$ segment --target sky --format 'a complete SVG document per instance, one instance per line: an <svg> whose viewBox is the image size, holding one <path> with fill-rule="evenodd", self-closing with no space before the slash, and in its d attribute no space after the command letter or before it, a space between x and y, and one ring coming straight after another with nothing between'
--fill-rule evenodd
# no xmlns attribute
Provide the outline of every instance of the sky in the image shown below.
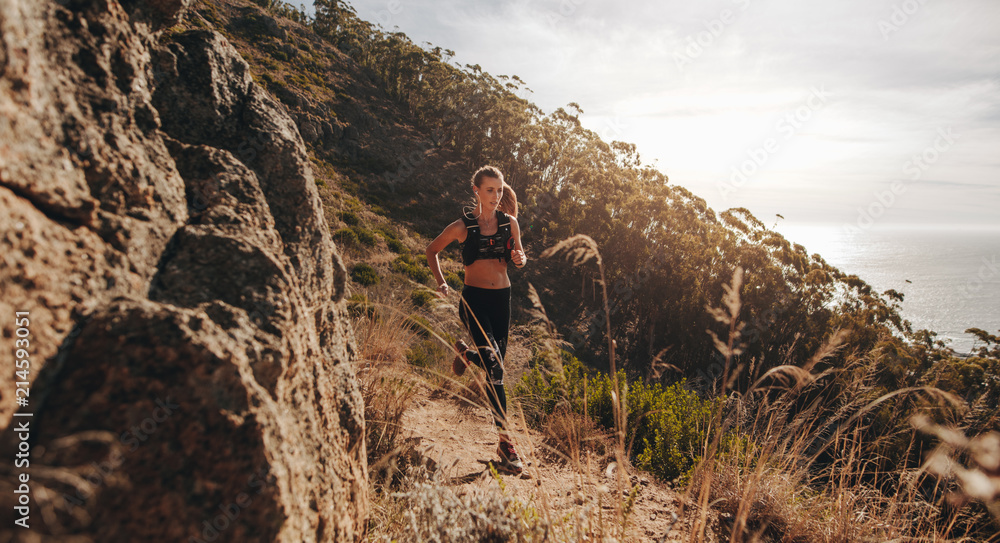
<svg viewBox="0 0 1000 543"><path fill-rule="evenodd" d="M635 143L642 158L718 210L745 206L766 224L827 225L846 231L898 226L941 229L965 227L1000 228L1000 1L988 0L842 0L835 2L805 2L790 0L638 1L558 0L350 0L360 17L390 30L404 31L415 43L455 50L454 62L479 65L493 75L518 75L532 91L525 96L548 113L573 101L582 107L581 123L608 139Z"/></svg>

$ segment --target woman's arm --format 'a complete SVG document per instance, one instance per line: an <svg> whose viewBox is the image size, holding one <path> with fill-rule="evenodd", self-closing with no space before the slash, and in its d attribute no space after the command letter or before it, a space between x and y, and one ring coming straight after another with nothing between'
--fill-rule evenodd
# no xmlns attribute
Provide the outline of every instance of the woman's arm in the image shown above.
<svg viewBox="0 0 1000 543"><path fill-rule="evenodd" d="M524 267L527 259L522 246L521 241L519 225L515 217L510 217L511 227L511 233L514 240L514 246L511 257L514 264L519 268Z"/></svg>
<svg viewBox="0 0 1000 543"><path fill-rule="evenodd" d="M441 270L438 254L448 246L453 241L460 241L460 236L466 229L464 224L461 220L457 220L446 227L443 232L430 243L425 251L428 263L437 284L437 293L439 297L446 297L448 290L448 286Z"/></svg>

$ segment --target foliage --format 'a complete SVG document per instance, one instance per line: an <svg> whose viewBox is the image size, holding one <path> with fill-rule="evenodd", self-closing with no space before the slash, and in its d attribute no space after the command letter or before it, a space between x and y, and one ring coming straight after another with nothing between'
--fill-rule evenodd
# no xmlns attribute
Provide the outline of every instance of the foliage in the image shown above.
<svg viewBox="0 0 1000 543"><path fill-rule="evenodd" d="M435 366L439 360L444 360L448 357L449 351L442 346L433 337L416 342L406 353L406 358L409 364L423 368L431 368Z"/></svg>
<svg viewBox="0 0 1000 543"><path fill-rule="evenodd" d="M418 307L422 307L427 305L436 298L434 293L426 289L415 289L410 293L412 303Z"/></svg>
<svg viewBox="0 0 1000 543"><path fill-rule="evenodd" d="M630 454L642 468L664 479L674 479L690 468L697 457L715 404L701 399L681 382L665 388L658 384L648 385L639 380L628 384L624 395L628 416L626 436ZM515 388L515 393L521 401L525 411L526 422L538 427L544 424L551 414L561 411L583 414L606 429L614 429L612 401L612 378L605 374L590 375L579 360L564 351L563 358L563 371L547 377L537 368L525 374ZM625 372L620 372L619 382L625 382Z"/></svg>
<svg viewBox="0 0 1000 543"><path fill-rule="evenodd" d="M358 241L363 244L369 246L376 246L378 237L370 230L361 226L351 226L350 228L354 233Z"/></svg>
<svg viewBox="0 0 1000 543"><path fill-rule="evenodd" d="M675 479L688 470L698 458L715 403L700 399L696 393L686 388L683 381L664 388L658 383L650 385L637 381L629 384L624 394L628 408L627 439L631 444L629 451L635 460L637 466L666 480ZM610 379L599 379L592 383L588 411L594 419L605 425L612 421ZM620 380L624 383L624 371Z"/></svg>
<svg viewBox="0 0 1000 543"><path fill-rule="evenodd" d="M382 236L385 240L389 249L397 253L407 253L408 250L395 231L386 226L381 226L376 228L376 232Z"/></svg>
<svg viewBox="0 0 1000 543"><path fill-rule="evenodd" d="M391 266L392 270L406 275L416 282L424 284L428 282L431 276L427 266L425 255L414 256L414 255L405 254L399 256L393 260Z"/></svg>
<svg viewBox="0 0 1000 543"><path fill-rule="evenodd" d="M362 262L355 265L351 271L351 279L363 286L373 286L378 284L381 280L377 272L373 267L366 263Z"/></svg>
<svg viewBox="0 0 1000 543"><path fill-rule="evenodd" d="M344 246L357 246L359 241L356 233L350 228L342 228L335 231L332 235L333 241Z"/></svg>
<svg viewBox="0 0 1000 543"><path fill-rule="evenodd" d="M459 290L463 287L464 283L464 271L460 274L455 272L449 271L444 274L446 281L451 288L455 290Z"/></svg>
<svg viewBox="0 0 1000 543"><path fill-rule="evenodd" d="M340 220L349 226L353 226L360 225L360 220L356 213L352 211L340 211L337 215Z"/></svg>

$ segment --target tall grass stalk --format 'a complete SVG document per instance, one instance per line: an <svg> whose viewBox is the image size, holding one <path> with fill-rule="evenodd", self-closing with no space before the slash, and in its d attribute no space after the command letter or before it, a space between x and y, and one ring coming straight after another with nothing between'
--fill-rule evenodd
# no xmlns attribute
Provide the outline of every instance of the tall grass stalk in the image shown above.
<svg viewBox="0 0 1000 543"><path fill-rule="evenodd" d="M728 326L727 338L724 343L712 330L706 330L712 338L717 349L725 358L721 394L725 395L735 380L739 371L730 372L733 357L743 352L738 339L744 324L739 322L739 314L741 307L739 291L742 285L743 271L741 267L735 269L731 285L723 285L725 293L722 300L726 309L707 306L706 309L715 320ZM691 540L700 543L704 540L710 506L709 499L711 495L712 481L715 474L713 466L721 439L725 432L722 426L722 415L724 407L720 405L716 410L711 426L706 434L707 440L702 462L696 469L702 476L697 498L698 514L691 533Z"/></svg>
<svg viewBox="0 0 1000 543"><path fill-rule="evenodd" d="M616 343L612 336L607 288L603 259L596 243L592 238L584 234L578 234L562 241L542 252L541 257L548 257L564 252L568 259L572 259L574 266L580 266L594 259L599 272L606 328L606 338L608 343L609 361L612 383L612 402L615 437L615 455L617 463L616 478L618 498L625 492L625 470L627 465L627 457L625 451L625 436L626 406L622 398L615 358ZM622 521L622 537L624 537L626 512L620 499L615 499L616 512Z"/></svg>

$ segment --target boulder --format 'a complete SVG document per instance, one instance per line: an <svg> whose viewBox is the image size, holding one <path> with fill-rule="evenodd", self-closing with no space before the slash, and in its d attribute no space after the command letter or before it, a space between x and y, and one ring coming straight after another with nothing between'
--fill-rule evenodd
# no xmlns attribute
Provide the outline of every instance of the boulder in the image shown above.
<svg viewBox="0 0 1000 543"><path fill-rule="evenodd" d="M103 0L0 2L0 192L0 312L30 314L30 402L17 407L13 379L0 380L0 450L11 459L18 439L11 422L14 412L32 413L30 473L34 506L29 538L42 541L356 541L364 538L367 509L363 406L352 368L357 353L344 302L346 270L332 242L299 130L283 108L253 82L246 64L222 35L207 31L186 32L160 44L155 30L179 18L188 0L151 2ZM0 351L14 353L15 322L0 318ZM14 475L0 477L0 508L14 507Z"/></svg>

